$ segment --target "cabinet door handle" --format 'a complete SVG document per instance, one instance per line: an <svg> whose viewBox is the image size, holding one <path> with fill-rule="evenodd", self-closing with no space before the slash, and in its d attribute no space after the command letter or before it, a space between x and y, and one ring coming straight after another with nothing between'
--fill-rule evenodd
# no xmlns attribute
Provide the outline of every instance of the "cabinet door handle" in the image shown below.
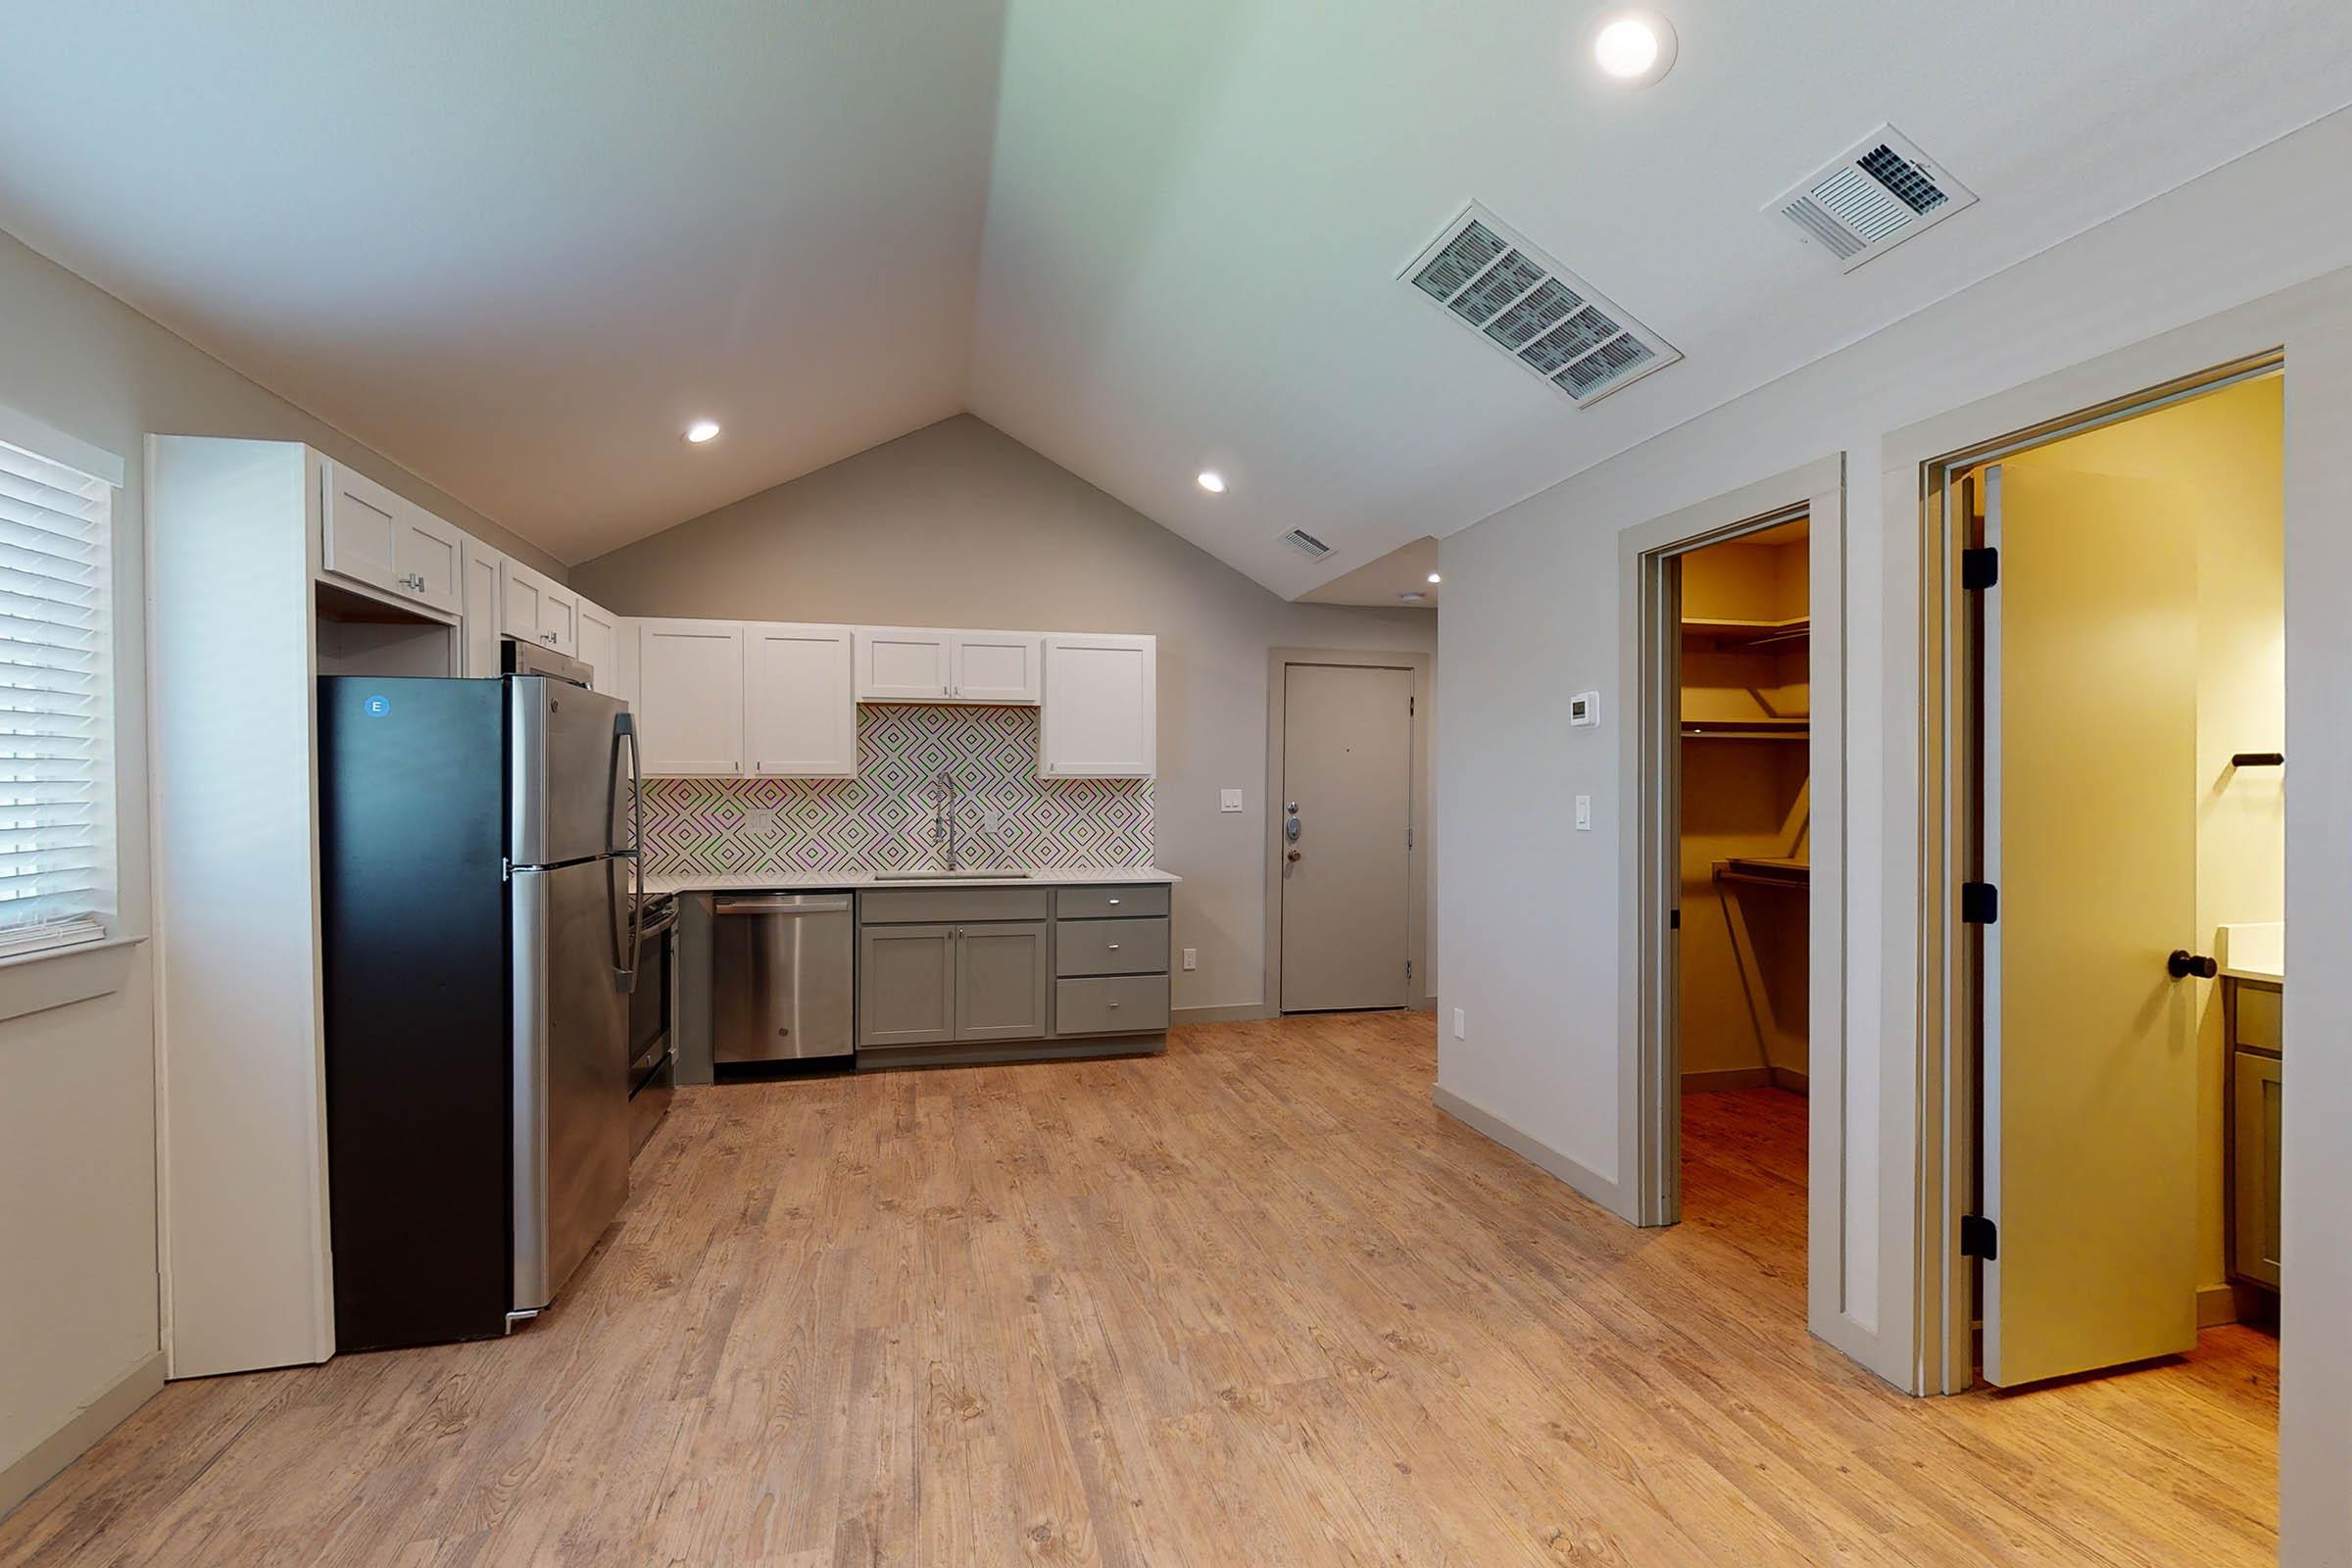
<svg viewBox="0 0 2352 1568"><path fill-rule="evenodd" d="M1110 1001L1107 1004L1109 1008L1115 1010L1122 1004L1116 1001Z"/></svg>
<svg viewBox="0 0 2352 1568"><path fill-rule="evenodd" d="M1118 951L1120 946L1118 943L1110 943L1106 945L1108 951Z"/></svg>

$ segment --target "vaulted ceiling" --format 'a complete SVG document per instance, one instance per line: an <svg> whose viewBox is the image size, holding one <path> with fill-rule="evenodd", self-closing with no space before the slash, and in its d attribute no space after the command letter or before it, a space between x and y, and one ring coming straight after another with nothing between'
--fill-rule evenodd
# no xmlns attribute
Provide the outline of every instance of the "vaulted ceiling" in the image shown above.
<svg viewBox="0 0 2352 1568"><path fill-rule="evenodd" d="M1643 92L1602 86L1579 51L1592 3L1006 0L776 0L150 4L81 0L17 12L0 58L0 225L565 560L578 561L966 408L1279 591L1298 595L1424 535L1443 535L2346 104L2352 97L2352 7L2309 0L1890 6L1880 0L1666 0L1682 44L1673 74ZM1687 358L1590 409L1571 408L1396 279L1398 270L1473 197L1635 313ZM1980 204L1849 275L1801 243L1766 203L1885 120L1980 194ZM1276 541L1298 525L1339 547L1310 564ZM701 415L725 425L707 448L678 434ZM1221 497L1194 485L1203 466L1228 476Z"/></svg>

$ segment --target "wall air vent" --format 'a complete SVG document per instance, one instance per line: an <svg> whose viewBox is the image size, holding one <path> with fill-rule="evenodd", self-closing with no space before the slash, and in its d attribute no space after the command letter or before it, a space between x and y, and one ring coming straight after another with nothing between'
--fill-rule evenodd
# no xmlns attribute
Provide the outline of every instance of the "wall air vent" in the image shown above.
<svg viewBox="0 0 2352 1568"><path fill-rule="evenodd" d="M1681 358L1681 354L1578 276L1564 269L1473 201L1397 276L1577 406L1587 405Z"/></svg>
<svg viewBox="0 0 2352 1568"><path fill-rule="evenodd" d="M1847 272L1975 202L1976 196L1936 166L1914 145L1888 125L1884 125L1768 206L1788 219L1808 241L1825 249Z"/></svg>
<svg viewBox="0 0 2352 1568"><path fill-rule="evenodd" d="M1311 560L1319 560L1333 553L1333 548L1318 538L1302 529L1294 529L1281 535L1281 542Z"/></svg>

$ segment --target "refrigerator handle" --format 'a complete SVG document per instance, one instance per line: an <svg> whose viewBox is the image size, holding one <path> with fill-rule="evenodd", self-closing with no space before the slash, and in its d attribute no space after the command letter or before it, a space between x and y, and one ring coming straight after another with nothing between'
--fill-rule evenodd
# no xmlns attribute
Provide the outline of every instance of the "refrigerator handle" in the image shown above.
<svg viewBox="0 0 2352 1568"><path fill-rule="evenodd" d="M643 945L642 786L641 756L632 714L625 710L615 715L612 760L614 785L618 787L620 751L625 740L629 759L628 779L630 814L630 839L627 847L614 847L614 858L625 859L629 867L629 891L625 940L618 907L612 909L612 927L616 989L624 994L634 992Z"/></svg>

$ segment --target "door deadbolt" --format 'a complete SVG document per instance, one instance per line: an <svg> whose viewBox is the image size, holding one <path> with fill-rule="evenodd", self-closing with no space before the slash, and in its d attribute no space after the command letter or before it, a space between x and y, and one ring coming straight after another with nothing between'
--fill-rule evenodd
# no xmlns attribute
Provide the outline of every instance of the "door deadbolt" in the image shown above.
<svg viewBox="0 0 2352 1568"><path fill-rule="evenodd" d="M1287 818L1284 827L1284 836L1287 842L1297 843L1302 831L1300 819L1295 816Z"/></svg>

